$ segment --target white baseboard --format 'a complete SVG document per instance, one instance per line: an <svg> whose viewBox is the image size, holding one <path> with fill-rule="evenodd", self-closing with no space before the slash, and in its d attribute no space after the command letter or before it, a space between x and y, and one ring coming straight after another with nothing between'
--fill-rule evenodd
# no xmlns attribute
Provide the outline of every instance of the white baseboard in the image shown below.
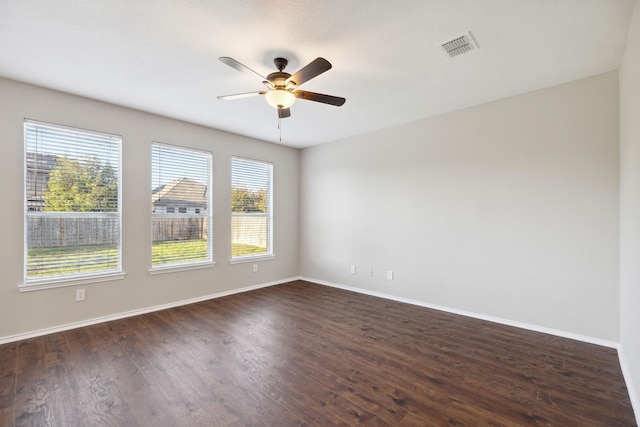
<svg viewBox="0 0 640 427"><path fill-rule="evenodd" d="M640 427L640 397L637 392L632 379L631 371L628 364L627 360L625 356L623 347L620 345L618 348L618 354L621 368L626 385L627 389L634 413L636 417L636 422Z"/></svg>
<svg viewBox="0 0 640 427"><path fill-rule="evenodd" d="M0 337L0 344L8 343L36 337L77 328L125 318L148 313L199 302L245 292L289 282L300 279L299 277L294 277L276 281L249 286L245 287L189 299L138 309L90 319L47 328L29 332L2 337Z"/></svg>
<svg viewBox="0 0 640 427"><path fill-rule="evenodd" d="M299 279L318 284L333 287L377 297L383 298L400 302L465 316L478 319L534 331L576 340L607 347L618 349L620 343L597 338L554 329L526 323L476 313L433 304L417 300L410 299L360 288L352 287L315 279L306 277L301 277Z"/></svg>
<svg viewBox="0 0 640 427"><path fill-rule="evenodd" d="M217 298L281 284L297 280L303 280L314 283L377 297L429 308L506 325L576 340L617 349L619 354L621 354L619 343L540 326L505 319L466 311L387 294L354 287L347 286L312 278L298 276L266 283L259 284L189 299L114 314L28 332L8 336L0 337L0 344L12 342L58 332L138 315Z"/></svg>

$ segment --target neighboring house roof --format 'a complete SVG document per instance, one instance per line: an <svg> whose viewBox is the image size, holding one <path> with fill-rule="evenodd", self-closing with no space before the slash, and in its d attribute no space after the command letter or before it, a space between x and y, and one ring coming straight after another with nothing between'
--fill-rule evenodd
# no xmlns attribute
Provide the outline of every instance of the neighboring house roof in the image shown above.
<svg viewBox="0 0 640 427"><path fill-rule="evenodd" d="M192 206L207 207L207 186L194 180L187 178L178 178L153 190L152 193L152 203L155 205L169 205Z"/></svg>
<svg viewBox="0 0 640 427"><path fill-rule="evenodd" d="M49 174L57 164L58 156L51 154L35 153L37 152L28 151L26 154L26 167L28 171L34 171Z"/></svg>
<svg viewBox="0 0 640 427"><path fill-rule="evenodd" d="M58 156L50 154L37 153L29 150L26 154L27 184L26 191L27 199L27 203L30 208L37 207L42 208L44 205L44 197L43 193L46 187L51 172L57 164Z"/></svg>

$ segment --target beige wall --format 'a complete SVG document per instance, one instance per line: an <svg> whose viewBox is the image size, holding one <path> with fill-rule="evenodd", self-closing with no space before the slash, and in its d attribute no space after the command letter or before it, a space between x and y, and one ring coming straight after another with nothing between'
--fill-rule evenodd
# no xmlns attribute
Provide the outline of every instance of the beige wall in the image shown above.
<svg viewBox="0 0 640 427"><path fill-rule="evenodd" d="M304 150L301 159L301 275L314 279L479 314L615 342L619 339L618 75L616 71L550 88ZM395 280L386 280L386 270L394 270ZM349 274L351 264L357 266L357 274Z"/></svg>
<svg viewBox="0 0 640 427"><path fill-rule="evenodd" d="M283 280L298 276L298 212L299 150L284 147L149 114L7 80L0 78L0 142L2 149L0 160L0 198L3 202L0 225L0 235L3 243L0 247L0 340L24 333L86 320L209 295L249 286ZM21 293L16 289L23 279L23 122L25 118L117 134L123 136L123 266L127 276L124 280ZM148 272L151 261L150 247L151 233L149 201L151 186L150 157L152 140L211 151L214 159L213 218L214 255L217 264L214 268L150 276ZM230 264L231 219L230 214L230 163L232 155L274 162L274 260L259 262L259 272L253 273L251 264ZM86 302L75 302L75 290L78 286L86 289Z"/></svg>
<svg viewBox="0 0 640 427"><path fill-rule="evenodd" d="M637 1L632 19L626 47L620 69L620 152L621 238L621 308L620 319L621 329L620 338L621 350L628 369L627 384L634 403L638 420L640 424L640 2Z"/></svg>

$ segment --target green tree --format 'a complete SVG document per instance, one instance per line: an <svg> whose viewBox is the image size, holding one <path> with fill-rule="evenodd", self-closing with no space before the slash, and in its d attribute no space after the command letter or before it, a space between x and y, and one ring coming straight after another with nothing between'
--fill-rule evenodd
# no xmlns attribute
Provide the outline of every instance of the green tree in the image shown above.
<svg viewBox="0 0 640 427"><path fill-rule="evenodd" d="M265 213L267 210L267 192L264 190L251 191L246 188L233 186L232 189L232 212L260 212Z"/></svg>
<svg viewBox="0 0 640 427"><path fill-rule="evenodd" d="M47 187L44 191L45 205L45 211L88 212L112 212L117 211L117 180L115 172L109 164L103 164L95 157L90 157L81 161L65 157L57 158L57 164L50 173Z"/></svg>

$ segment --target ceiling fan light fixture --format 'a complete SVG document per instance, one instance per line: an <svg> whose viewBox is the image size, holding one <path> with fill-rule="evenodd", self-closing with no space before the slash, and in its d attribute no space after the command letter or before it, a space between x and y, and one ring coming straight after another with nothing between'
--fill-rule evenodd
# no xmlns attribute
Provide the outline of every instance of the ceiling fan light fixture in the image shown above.
<svg viewBox="0 0 640 427"><path fill-rule="evenodd" d="M295 95L291 92L281 88L277 88L266 92L265 96L268 103L275 108L280 109L285 109L290 107L295 101Z"/></svg>

